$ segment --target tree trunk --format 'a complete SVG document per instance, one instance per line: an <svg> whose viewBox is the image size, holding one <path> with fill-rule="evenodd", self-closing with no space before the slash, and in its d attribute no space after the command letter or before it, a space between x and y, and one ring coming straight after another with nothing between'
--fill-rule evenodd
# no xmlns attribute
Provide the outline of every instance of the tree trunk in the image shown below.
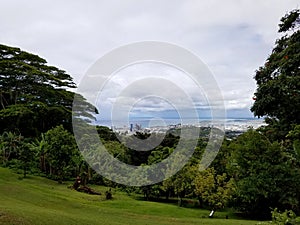
<svg viewBox="0 0 300 225"><path fill-rule="evenodd" d="M201 197L199 195L198 198L200 208L204 207L203 206L203 201Z"/></svg>

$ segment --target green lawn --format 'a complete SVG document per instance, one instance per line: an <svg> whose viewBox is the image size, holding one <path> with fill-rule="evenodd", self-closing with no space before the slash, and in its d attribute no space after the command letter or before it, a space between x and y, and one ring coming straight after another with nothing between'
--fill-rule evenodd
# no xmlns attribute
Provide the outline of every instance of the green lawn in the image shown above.
<svg viewBox="0 0 300 225"><path fill-rule="evenodd" d="M240 225L255 224L258 222L254 221L231 219L224 219L227 213L223 212L217 212L214 219L207 218L209 211L197 209L180 208L174 205L162 203L139 201L132 198L121 192L117 192L113 193L113 200L105 200L105 196L94 196L68 189L66 184L60 185L53 181L43 178L34 176L24 179L19 179L20 175L14 173L10 170L4 168L0 168L0 224L57 224L55 225L66 224L70 225L75 224L85 225L90 224L117 225L118 224L123 225L128 224L133 225L137 224L141 225L167 225L212 224L232 224ZM106 187L92 187L104 193L107 189Z"/></svg>

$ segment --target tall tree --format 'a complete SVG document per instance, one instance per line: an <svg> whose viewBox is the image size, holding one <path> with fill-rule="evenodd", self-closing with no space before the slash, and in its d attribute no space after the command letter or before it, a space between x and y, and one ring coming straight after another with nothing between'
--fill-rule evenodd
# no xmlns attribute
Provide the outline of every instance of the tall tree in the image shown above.
<svg viewBox="0 0 300 225"><path fill-rule="evenodd" d="M71 131L72 111L72 106L74 93L67 90L76 87L71 76L64 71L53 66L48 66L46 60L36 55L23 51L18 48L0 45L0 132L6 130L11 131L18 130L24 136L36 136L58 125L63 124L65 128ZM86 104L88 108L83 106L80 110L88 110L88 112L93 112L96 110L90 105Z"/></svg>
<svg viewBox="0 0 300 225"><path fill-rule="evenodd" d="M291 124L300 124L300 72L299 68L300 62L300 10L293 10L282 18L279 27L279 32L284 35L276 41L276 44L271 54L266 61L267 62L256 71L255 79L257 83L257 88L254 99L255 101L251 109L257 117L267 116L266 122L284 132L279 136L284 137L291 128Z"/></svg>

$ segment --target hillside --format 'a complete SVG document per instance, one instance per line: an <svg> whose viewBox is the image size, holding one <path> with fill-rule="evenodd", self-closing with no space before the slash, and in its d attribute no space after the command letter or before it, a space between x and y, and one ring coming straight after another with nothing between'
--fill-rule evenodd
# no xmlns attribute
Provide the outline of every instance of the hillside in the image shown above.
<svg viewBox="0 0 300 225"><path fill-rule="evenodd" d="M207 218L209 212L204 210L180 208L174 205L160 203L139 201L132 198L121 192L113 192L114 199L107 201L104 196L93 196L78 192L68 189L66 184L60 185L53 181L44 178L32 176L26 179L19 179L20 176L5 168L0 168L0 224L103 224L107 225L128 224L165 224L163 225L172 224L239 224L255 224L255 221L251 221L232 219L224 220L226 213L216 213L216 218L212 219ZM108 189L105 187L93 187L103 193Z"/></svg>

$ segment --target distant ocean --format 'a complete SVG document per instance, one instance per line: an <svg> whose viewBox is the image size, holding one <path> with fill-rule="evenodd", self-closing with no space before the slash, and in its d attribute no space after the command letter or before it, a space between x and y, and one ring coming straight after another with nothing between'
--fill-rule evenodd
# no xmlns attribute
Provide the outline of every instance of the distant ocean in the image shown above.
<svg viewBox="0 0 300 225"><path fill-rule="evenodd" d="M123 121L99 120L95 122L95 125L105 126L111 128L120 128L124 129L128 128L132 125L133 126L140 126L141 128L145 128L164 127L168 126L181 124L182 125L193 125L205 127L209 127L213 126L217 127L221 125L225 125L226 130L245 130L250 127L257 128L265 124L264 119L250 118L236 118L216 119L212 120L211 118L202 118L198 119L192 118L186 118L182 120L179 118L166 118L158 119L160 118L140 117L134 117L136 118L131 118L127 121Z"/></svg>

